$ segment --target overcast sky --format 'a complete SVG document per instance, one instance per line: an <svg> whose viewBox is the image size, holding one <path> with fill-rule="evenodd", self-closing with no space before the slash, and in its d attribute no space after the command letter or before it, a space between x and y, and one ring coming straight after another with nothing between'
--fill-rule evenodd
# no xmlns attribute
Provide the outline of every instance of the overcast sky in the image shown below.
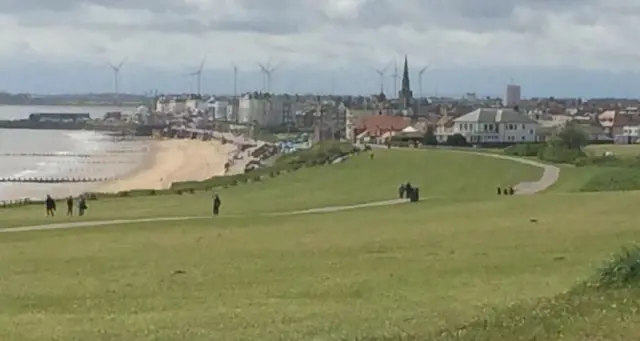
<svg viewBox="0 0 640 341"><path fill-rule="evenodd" d="M274 75L273 89L277 91L304 91L370 93L380 88L373 68L380 68L394 59L400 61L407 53L412 69L414 91L418 92L417 71L428 64L430 68L424 75L423 92L500 94L510 78L523 85L524 95L608 95L635 96L640 89L637 72L640 67L640 24L640 1L626 0L254 0L0 0L0 56L3 62L0 68L0 89L11 91L62 92L73 91L112 91L112 76L106 64L128 59L122 70L122 91L137 92L157 88L161 91L195 91L195 81L182 75L195 70L206 55L203 91L232 92L231 62L237 64L241 72L241 90L257 89L262 85L256 63L271 61L284 64ZM392 80L387 76L387 90L393 90Z"/></svg>

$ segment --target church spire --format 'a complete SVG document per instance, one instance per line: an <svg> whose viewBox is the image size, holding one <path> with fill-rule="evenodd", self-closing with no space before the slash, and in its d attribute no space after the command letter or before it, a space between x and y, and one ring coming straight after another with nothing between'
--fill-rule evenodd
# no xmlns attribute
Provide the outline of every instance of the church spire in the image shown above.
<svg viewBox="0 0 640 341"><path fill-rule="evenodd" d="M408 62L406 54L405 56L402 81L402 91L406 93L406 92L410 90L410 82L409 77Z"/></svg>
<svg viewBox="0 0 640 341"><path fill-rule="evenodd" d="M402 83L402 87L399 92L398 96L402 101L404 111L405 110L409 110L412 106L413 94L410 87L409 72L407 56L405 54L404 66L403 70Z"/></svg>

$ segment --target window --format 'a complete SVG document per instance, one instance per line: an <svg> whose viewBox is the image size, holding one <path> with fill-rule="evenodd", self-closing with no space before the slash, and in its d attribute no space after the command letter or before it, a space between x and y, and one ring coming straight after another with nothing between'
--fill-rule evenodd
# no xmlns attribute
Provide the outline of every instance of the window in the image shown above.
<svg viewBox="0 0 640 341"><path fill-rule="evenodd" d="M522 124L522 130L525 130L526 129L525 124Z"/></svg>
<svg viewBox="0 0 640 341"><path fill-rule="evenodd" d="M533 129L530 129L529 132L530 135L533 135L534 133Z"/></svg>
<svg viewBox="0 0 640 341"><path fill-rule="evenodd" d="M523 136L521 138L523 142L525 140L525 136Z"/></svg>

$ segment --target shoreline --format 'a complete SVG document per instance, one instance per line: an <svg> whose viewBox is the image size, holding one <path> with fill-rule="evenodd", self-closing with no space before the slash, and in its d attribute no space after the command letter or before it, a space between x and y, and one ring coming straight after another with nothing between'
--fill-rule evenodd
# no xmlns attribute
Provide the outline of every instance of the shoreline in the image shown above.
<svg viewBox="0 0 640 341"><path fill-rule="evenodd" d="M99 184L94 188L93 192L114 193L125 191L149 189L147 190L158 190L169 189L174 182L187 181L202 181L212 177L225 175L224 166L238 147L232 144L223 145L221 141L215 140L208 141L180 139L163 139L149 141L150 151L146 154L147 159L141 162L141 165L121 179Z"/></svg>

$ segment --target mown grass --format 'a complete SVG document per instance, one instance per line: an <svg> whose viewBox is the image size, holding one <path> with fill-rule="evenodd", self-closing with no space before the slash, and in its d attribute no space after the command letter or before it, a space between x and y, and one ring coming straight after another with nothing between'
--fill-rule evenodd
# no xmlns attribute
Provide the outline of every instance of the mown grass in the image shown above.
<svg viewBox="0 0 640 341"><path fill-rule="evenodd" d="M472 323L475 333L459 340L531 340L531 330L554 340L554 331L561 330L569 340L589 340L572 337L582 331L606 335L610 341L638 335L633 320L621 323L615 309L601 313L610 298L601 301L597 295L585 296L581 310L599 324L587 325L572 314L527 320L528 328L511 327L518 316L535 317L528 307L564 310L557 298L549 308L536 301L542 297L552 297L590 278L610 252L640 237L634 213L640 193L628 192L499 197L463 203L436 200L398 206L289 217L244 217L165 223L125 224L116 227L0 234L0 339L9 341L50 339L71 340L322 340L367 338L397 340L403 335L415 340L427 339L434 332L450 329L482 316L493 334ZM623 293L606 292L620 303Z"/></svg>
<svg viewBox="0 0 640 341"><path fill-rule="evenodd" d="M397 186L408 181L420 187L422 197L467 199L493 197L497 186L510 186L522 181L533 181L539 179L542 172L540 168L491 157L444 150L413 151L409 150L375 150L373 161L367 152L340 164L307 168L256 183L244 184L219 191L223 202L223 215L254 214L269 212L281 212L337 205L348 205L397 198ZM185 192L181 195L176 194L140 197L106 199L89 202L88 214L83 220L121 219L162 216L179 216L208 215L211 211L211 192L198 192L191 194ZM33 206L1 210L0 226L4 227L76 221L78 217L68 218L64 216L64 203L58 203L58 216L52 219L46 219L43 206Z"/></svg>
<svg viewBox="0 0 640 341"><path fill-rule="evenodd" d="M607 152L612 152L615 156L622 157L635 157L640 156L640 145L630 145L602 144L600 145L590 145L585 147L585 152L591 155L596 156L603 156Z"/></svg>

